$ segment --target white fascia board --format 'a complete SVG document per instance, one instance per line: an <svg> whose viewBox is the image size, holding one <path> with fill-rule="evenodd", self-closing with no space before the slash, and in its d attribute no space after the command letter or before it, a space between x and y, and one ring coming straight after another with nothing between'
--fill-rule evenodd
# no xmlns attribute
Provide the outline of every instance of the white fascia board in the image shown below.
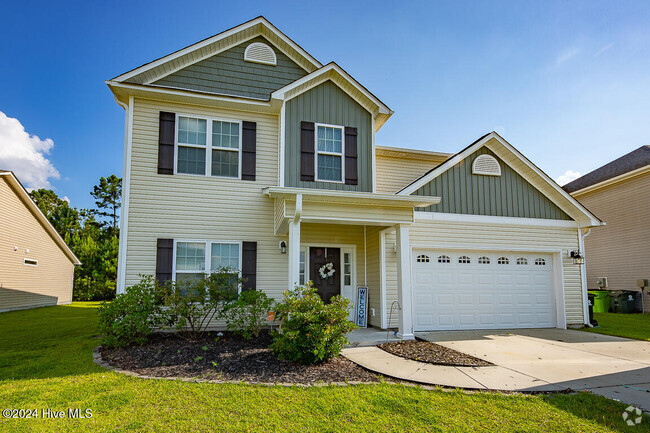
<svg viewBox="0 0 650 433"><path fill-rule="evenodd" d="M631 178L645 173L650 172L650 165L645 166L603 181L575 191L570 194L573 196L581 195L596 190Z"/></svg>
<svg viewBox="0 0 650 433"><path fill-rule="evenodd" d="M168 62L221 40L227 38L256 25L261 24L268 28L274 34L298 52L317 68L322 67L322 64L280 31L276 27L263 17L259 17L201 41L156 60L113 78L111 81L121 82Z"/></svg>
<svg viewBox="0 0 650 433"><path fill-rule="evenodd" d="M361 85L352 77L335 63L333 62L281 88L271 93L271 99L285 100L287 93L295 88L304 84L332 71L336 72L338 74L345 80L351 84L361 93L374 103L378 107L379 113L389 115L393 113L385 104Z"/></svg>
<svg viewBox="0 0 650 433"><path fill-rule="evenodd" d="M52 236L59 247L71 260L74 265L80 265L82 264L53 226L31 198L29 194L22 184L17 178L13 172L9 171L0 172L0 176L6 176L21 200L35 216L44 228L46 232Z"/></svg>
<svg viewBox="0 0 650 433"><path fill-rule="evenodd" d="M401 195L409 195L417 190L441 174L467 157L481 147L485 146L488 141L495 139L501 143L504 147L522 161L525 165L549 184L554 189L565 198L582 213L589 219L588 226L600 226L605 224L590 212L573 197L565 191L555 182L551 179L546 174L533 164L522 154L496 133L492 132L474 144L455 156L448 160L440 166L411 185L396 194Z"/></svg>
<svg viewBox="0 0 650 433"><path fill-rule="evenodd" d="M518 226L545 227L578 228L578 222L569 220L558 220L531 218L509 217L474 215L416 211L414 214L416 222L435 221L461 223L481 225L495 225Z"/></svg>

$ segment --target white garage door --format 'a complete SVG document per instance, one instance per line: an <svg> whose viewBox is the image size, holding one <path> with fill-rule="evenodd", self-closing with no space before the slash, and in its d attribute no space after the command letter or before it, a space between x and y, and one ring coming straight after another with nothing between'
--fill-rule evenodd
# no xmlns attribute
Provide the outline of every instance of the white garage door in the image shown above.
<svg viewBox="0 0 650 433"><path fill-rule="evenodd" d="M499 252L488 253L469 251L417 250L413 252L414 330L418 331L439 330L526 328L554 327L556 323L555 302L553 279L552 258L551 254Z"/></svg>

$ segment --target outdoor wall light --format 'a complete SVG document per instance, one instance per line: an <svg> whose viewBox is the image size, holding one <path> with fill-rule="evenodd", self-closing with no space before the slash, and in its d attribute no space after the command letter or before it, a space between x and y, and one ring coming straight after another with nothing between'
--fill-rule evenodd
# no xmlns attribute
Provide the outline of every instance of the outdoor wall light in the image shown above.
<svg viewBox="0 0 650 433"><path fill-rule="evenodd" d="M279 245L282 254L286 254L287 250L287 246L285 241L281 241Z"/></svg>
<svg viewBox="0 0 650 433"><path fill-rule="evenodd" d="M579 250L575 250L570 252L570 256L573 260L573 264L580 265L585 263L585 258L581 255Z"/></svg>

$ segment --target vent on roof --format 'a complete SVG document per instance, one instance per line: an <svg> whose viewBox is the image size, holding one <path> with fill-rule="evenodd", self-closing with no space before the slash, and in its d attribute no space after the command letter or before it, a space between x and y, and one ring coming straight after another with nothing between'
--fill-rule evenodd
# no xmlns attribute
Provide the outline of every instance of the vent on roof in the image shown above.
<svg viewBox="0 0 650 433"><path fill-rule="evenodd" d="M499 162L491 155L484 154L477 157L474 161L472 167L472 173L482 175L501 176L501 170Z"/></svg>
<svg viewBox="0 0 650 433"><path fill-rule="evenodd" d="M244 60L246 61L270 65L277 65L277 59L275 53L271 47L266 44L259 42L254 42L247 46L244 55Z"/></svg>

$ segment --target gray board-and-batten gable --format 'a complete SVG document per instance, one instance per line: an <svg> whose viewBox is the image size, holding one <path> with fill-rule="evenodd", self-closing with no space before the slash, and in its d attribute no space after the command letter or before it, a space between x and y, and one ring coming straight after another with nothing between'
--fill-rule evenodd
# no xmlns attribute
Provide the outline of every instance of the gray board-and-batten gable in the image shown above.
<svg viewBox="0 0 650 433"><path fill-rule="evenodd" d="M263 37L259 36L234 47L186 67L152 83L152 85L176 88L219 94L269 100L271 93L305 76L307 72ZM247 46L255 42L261 42L272 48L277 58L277 65L270 65L250 62L244 60L244 52Z"/></svg>
<svg viewBox="0 0 650 433"><path fill-rule="evenodd" d="M329 80L285 102L285 186L337 190L372 192L372 123L371 114L349 95L330 80ZM316 181L301 181L301 125L302 121L357 128L357 162L358 184L354 185L339 183Z"/></svg>
<svg viewBox="0 0 650 433"><path fill-rule="evenodd" d="M423 196L438 196L442 197L441 203L420 210L431 212L493 216L566 220L572 219L553 202L528 182L486 147L482 147L417 190L412 194ZM472 174L472 164L475 158L486 153L496 158L501 167L501 176L494 176Z"/></svg>

